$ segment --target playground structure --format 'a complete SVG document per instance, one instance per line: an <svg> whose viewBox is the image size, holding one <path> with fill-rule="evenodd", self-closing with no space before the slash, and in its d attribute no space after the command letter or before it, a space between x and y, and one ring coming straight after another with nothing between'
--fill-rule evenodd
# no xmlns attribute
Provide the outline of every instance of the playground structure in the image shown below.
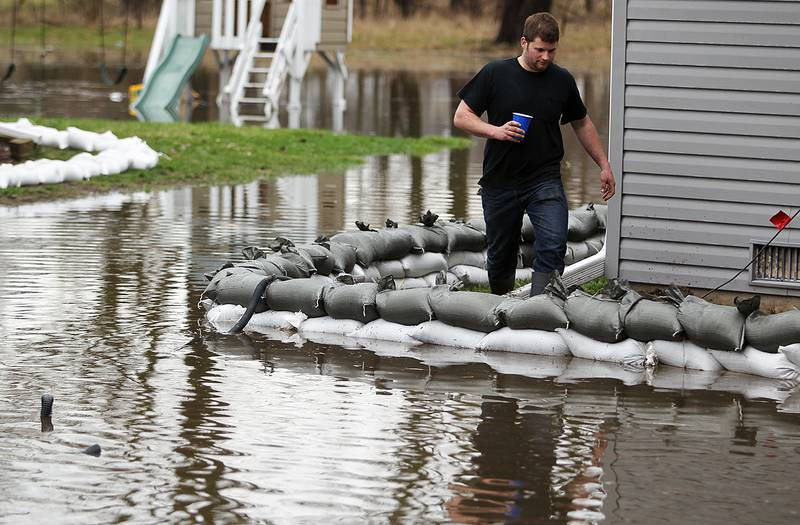
<svg viewBox="0 0 800 525"><path fill-rule="evenodd" d="M284 91L284 86L288 85L288 127L299 127L301 107L300 94L303 79L313 54L317 53L327 64L333 87L333 129L341 130L345 105L344 88L347 72L344 62L344 52L352 32L352 0L164 0L148 58L143 81L144 87L132 107L143 119L168 120L176 118L175 106L186 91L192 74L201 63L207 48L213 51L220 78L217 102L222 119L239 126L250 123L279 128L278 112Z"/></svg>

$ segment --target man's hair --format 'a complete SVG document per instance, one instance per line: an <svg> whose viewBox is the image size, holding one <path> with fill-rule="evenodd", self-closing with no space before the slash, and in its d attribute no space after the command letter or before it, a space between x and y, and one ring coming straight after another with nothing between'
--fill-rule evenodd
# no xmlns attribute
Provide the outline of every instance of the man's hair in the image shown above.
<svg viewBox="0 0 800 525"><path fill-rule="evenodd" d="M528 16L524 23L523 36L528 42L532 42L538 37L544 42L551 43L555 43L559 41L559 28L557 20L553 16L546 12L541 12Z"/></svg>

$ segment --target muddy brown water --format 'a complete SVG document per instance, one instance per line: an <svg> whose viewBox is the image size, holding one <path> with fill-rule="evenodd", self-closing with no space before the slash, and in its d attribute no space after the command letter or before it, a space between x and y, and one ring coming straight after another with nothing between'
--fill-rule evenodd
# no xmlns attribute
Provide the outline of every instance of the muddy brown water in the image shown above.
<svg viewBox="0 0 800 525"><path fill-rule="evenodd" d="M238 255L242 248L283 234L301 243L351 226L354 221L411 220L429 207L444 217L472 217L481 214L475 185L480 173L481 145L417 158L400 155L368 159L364 165L346 171L293 176L229 187L183 188L155 193L115 194L0 209L0 522L5 523L545 523L797 523L796 483L800 457L800 394L788 385L744 375L688 372L662 366L648 373L583 361L426 347L407 349L391 343L361 345L351 340L304 340L288 334L256 332L234 337L216 334L205 326L197 302L204 285L203 273ZM450 134L455 91L470 74L355 70L348 83L347 131L393 135ZM126 117L124 109L85 68L48 68L46 85L32 76L37 70L21 66L13 85L0 91L0 115ZM597 198L596 171L567 131L566 185L572 206ZM607 127L608 84L604 74L575 72L599 129ZM310 108L303 125L329 126L323 74L315 75L304 96ZM38 400L45 391L55 395L51 432L42 432ZM200 78L195 86L213 101L213 80ZM99 458L81 453L93 443L102 447ZM216 118L211 104L192 118Z"/></svg>

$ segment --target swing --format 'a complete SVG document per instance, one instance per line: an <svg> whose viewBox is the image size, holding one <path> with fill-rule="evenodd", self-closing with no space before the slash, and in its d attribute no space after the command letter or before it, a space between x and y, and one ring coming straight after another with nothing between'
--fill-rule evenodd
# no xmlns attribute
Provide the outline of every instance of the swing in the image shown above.
<svg viewBox="0 0 800 525"><path fill-rule="evenodd" d="M13 75L16 68L15 59L15 36L17 12L17 0L12 0L11 36L10 57L10 62L4 75L0 81L0 83L4 83Z"/></svg>
<svg viewBox="0 0 800 525"><path fill-rule="evenodd" d="M103 0L99 0L99 17L100 21L99 28L101 44L101 62L99 68L102 81L108 86L120 84L128 72L126 65L127 43L129 16L130 7L128 2L125 3L125 16L123 34L122 64L113 77L110 74L105 58L105 36L104 23Z"/></svg>

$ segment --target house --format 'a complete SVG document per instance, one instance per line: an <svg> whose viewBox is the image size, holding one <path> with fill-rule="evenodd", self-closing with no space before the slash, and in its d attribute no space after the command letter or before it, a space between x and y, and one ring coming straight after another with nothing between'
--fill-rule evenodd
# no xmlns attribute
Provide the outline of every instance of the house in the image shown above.
<svg viewBox="0 0 800 525"><path fill-rule="evenodd" d="M609 150L618 185L616 198L610 202L605 274L638 283L681 286L710 290L732 278L778 231L769 220L780 209L792 216L800 206L800 1L710 0L613 0ZM785 228L748 269L721 290L800 298L800 217Z"/></svg>

